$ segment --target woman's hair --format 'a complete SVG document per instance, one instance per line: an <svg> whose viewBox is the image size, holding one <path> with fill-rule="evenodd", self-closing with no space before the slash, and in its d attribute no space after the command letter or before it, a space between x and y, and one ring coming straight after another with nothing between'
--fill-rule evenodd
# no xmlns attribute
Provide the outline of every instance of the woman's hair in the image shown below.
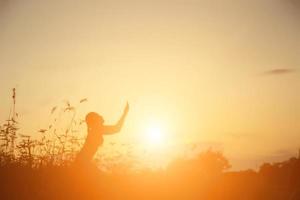
<svg viewBox="0 0 300 200"><path fill-rule="evenodd" d="M88 126L89 127L94 127L96 126L104 123L104 120L102 116L95 112L91 112L87 114L85 119Z"/></svg>

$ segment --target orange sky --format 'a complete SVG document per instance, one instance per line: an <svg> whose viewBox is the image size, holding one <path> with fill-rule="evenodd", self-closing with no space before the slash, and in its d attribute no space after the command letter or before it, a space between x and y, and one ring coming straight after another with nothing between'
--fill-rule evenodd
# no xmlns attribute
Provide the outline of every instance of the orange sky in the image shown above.
<svg viewBox="0 0 300 200"><path fill-rule="evenodd" d="M4 120L9 112L10 91L11 87L17 87L17 98L22 130L29 133L45 126L49 120L49 110L65 100L76 102L85 97L90 100L80 108L81 115L92 110L101 113L108 123L116 121L121 113L127 99L131 105L130 115L123 133L110 139L116 141L135 142L145 133L147 125L153 121L164 124L168 142L178 146L190 143L210 144L221 148L236 168L255 167L263 160L274 160L296 154L300 138L300 78L299 74L300 32L299 21L300 7L288 0L233 0L229 1L205 0L118 1L114 0L106 1L19 1L0 1L0 119Z"/></svg>

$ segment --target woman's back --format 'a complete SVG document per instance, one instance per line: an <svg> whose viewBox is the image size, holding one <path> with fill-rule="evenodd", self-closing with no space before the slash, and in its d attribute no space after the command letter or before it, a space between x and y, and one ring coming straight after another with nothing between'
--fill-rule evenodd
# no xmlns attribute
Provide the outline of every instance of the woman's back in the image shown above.
<svg viewBox="0 0 300 200"><path fill-rule="evenodd" d="M103 118L98 113L92 112L88 113L86 117L86 121L88 128L88 133L84 144L81 150L78 154L76 158L76 163L87 164L92 160L98 149L102 144L103 142L103 135L113 134L118 133L121 129L123 125L124 121L129 109L129 107L128 103L127 103L122 116L118 122L118 123L112 126L106 126L105 127Z"/></svg>
<svg viewBox="0 0 300 200"><path fill-rule="evenodd" d="M103 142L103 138L102 133L103 135L103 130L99 129L88 130L88 134L86 138L85 142L80 152L77 157L77 160L80 161L88 162L92 160L98 149L102 144Z"/></svg>

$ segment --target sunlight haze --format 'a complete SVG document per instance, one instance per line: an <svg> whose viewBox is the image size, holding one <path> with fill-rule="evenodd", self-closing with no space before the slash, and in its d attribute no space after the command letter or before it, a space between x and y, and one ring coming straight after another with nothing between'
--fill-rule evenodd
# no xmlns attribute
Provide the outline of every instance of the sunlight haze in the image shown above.
<svg viewBox="0 0 300 200"><path fill-rule="evenodd" d="M231 162L234 169L255 168L264 161L277 161L298 153L300 137L300 7L290 0L203 0L119 1L115 0L83 1L56 1L18 0L14 1L0 0L0 118L3 122L8 117L11 103L11 89L15 87L17 91L17 110L20 116L20 128L27 134L38 135L37 131L49 124L51 107L64 104L67 99L75 107L83 97L89 100L78 107L78 113L83 119L87 112L96 111L104 117L106 124L114 124L118 119L127 100L130 105L130 112L121 134L108 139L108 142L135 144L141 142L141 134L153 146L166 145L163 155L174 156L181 154L186 145L195 144L221 149ZM152 125L153 121L158 122L159 126ZM87 129L83 128L83 136Z"/></svg>

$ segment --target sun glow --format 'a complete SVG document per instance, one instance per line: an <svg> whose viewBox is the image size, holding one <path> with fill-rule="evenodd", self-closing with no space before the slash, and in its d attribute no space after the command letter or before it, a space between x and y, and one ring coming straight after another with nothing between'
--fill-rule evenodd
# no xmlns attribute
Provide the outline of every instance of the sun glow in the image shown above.
<svg viewBox="0 0 300 200"><path fill-rule="evenodd" d="M147 132L147 139L148 143L155 145L158 145L162 143L163 142L163 138L162 131L160 128L161 127L157 127L153 126L154 127L149 127L148 131Z"/></svg>
<svg viewBox="0 0 300 200"><path fill-rule="evenodd" d="M146 146L154 149L164 147L166 143L166 134L165 130L163 126L157 123L152 123L147 127L144 138L146 145Z"/></svg>

